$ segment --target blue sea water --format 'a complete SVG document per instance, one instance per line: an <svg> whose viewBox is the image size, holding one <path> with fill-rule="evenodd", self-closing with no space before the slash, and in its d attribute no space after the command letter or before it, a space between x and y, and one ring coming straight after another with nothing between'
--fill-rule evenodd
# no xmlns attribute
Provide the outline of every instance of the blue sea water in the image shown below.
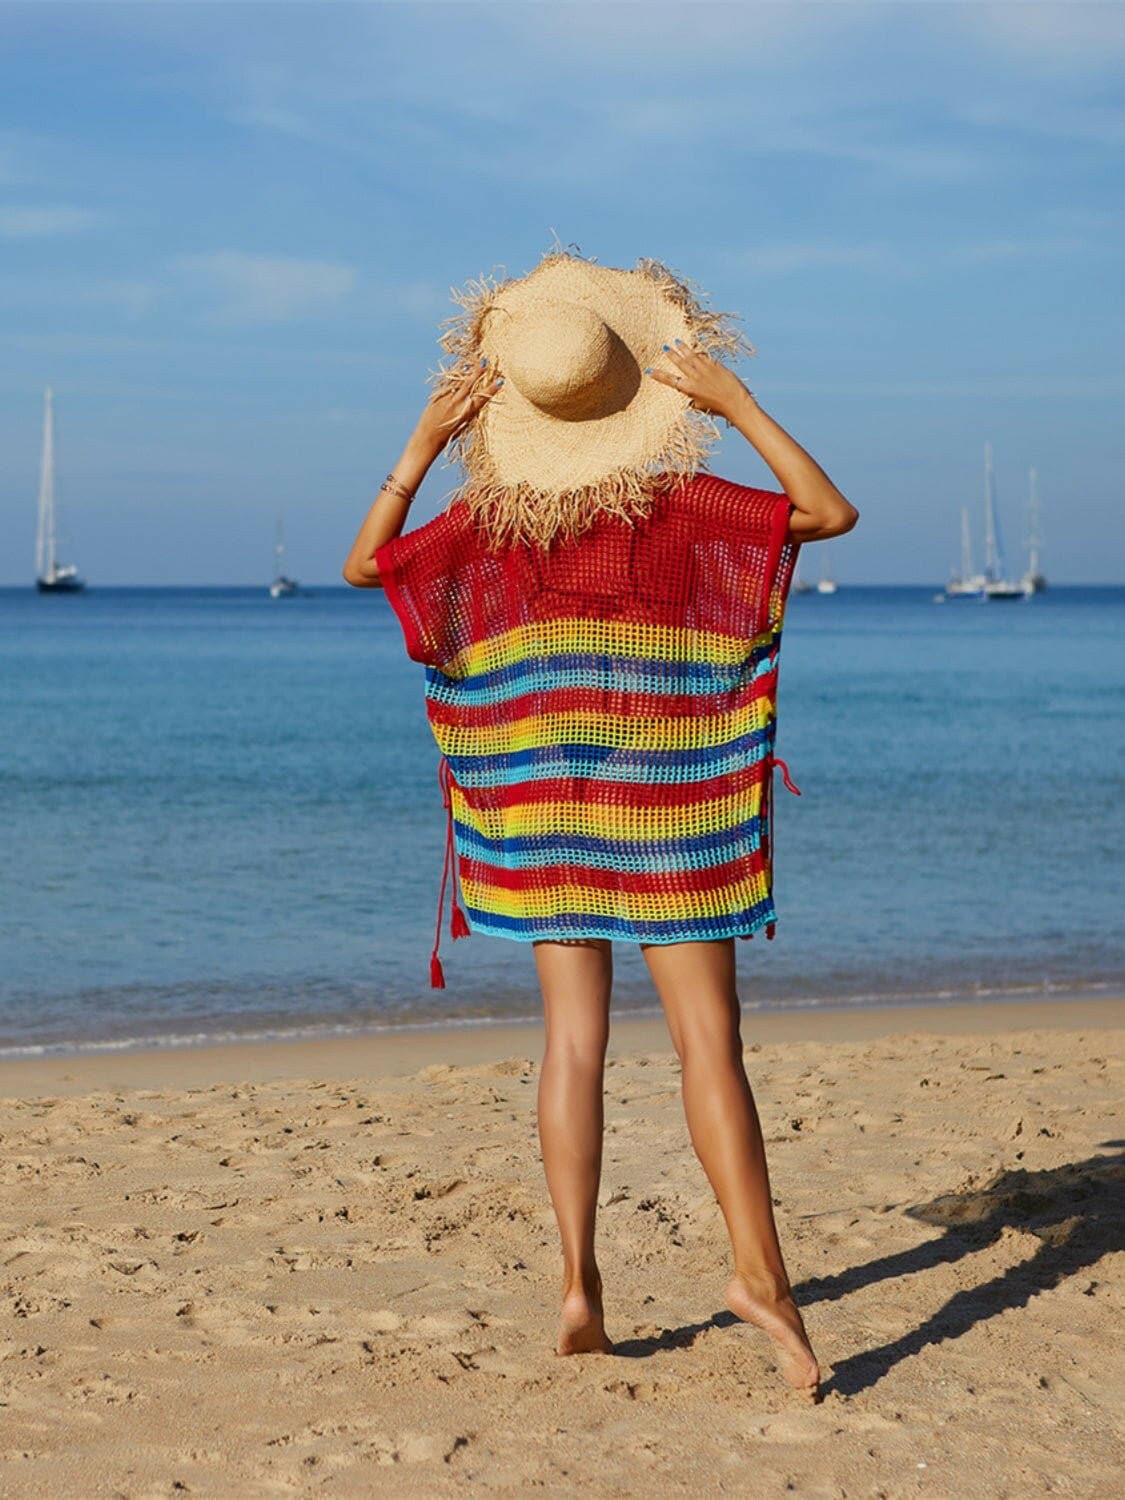
<svg viewBox="0 0 1125 1500"><path fill-rule="evenodd" d="M424 713L422 668L406 659L398 625L382 594L339 586L276 602L252 589L94 589L78 597L40 597L29 589L0 590L0 1055L346 1032L387 1025L534 1017L539 1005L531 946L482 935L451 943L445 906L442 951L448 989L430 990L429 973L445 834L435 747ZM1116 994L1125 982L1120 876L1125 796L1125 588L1063 586L1018 604L936 603L932 587L869 587L790 597L781 652L778 744L802 796L775 785L777 938L736 943L744 1008L807 1007L813 1036L817 1007L919 1001ZM615 944L616 1008L652 1010L655 998L638 948Z"/></svg>

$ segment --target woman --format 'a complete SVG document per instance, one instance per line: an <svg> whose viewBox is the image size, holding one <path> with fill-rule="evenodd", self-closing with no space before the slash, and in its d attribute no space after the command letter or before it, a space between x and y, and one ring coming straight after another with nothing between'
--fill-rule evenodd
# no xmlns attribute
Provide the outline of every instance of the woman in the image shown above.
<svg viewBox="0 0 1125 1500"><path fill-rule="evenodd" d="M530 276L461 295L464 312L442 344L455 354L358 534L342 573L354 587L383 587L404 628L409 655L427 666L427 709L442 755L454 866L453 936L470 931L456 900L458 862L472 929L532 942L547 1031L538 1094L538 1135L565 1261L557 1353L610 1352L594 1240L603 1133L603 1085L615 937L639 942L680 1060L688 1133L723 1212L734 1253L726 1306L770 1336L790 1388L818 1400L820 1371L793 1298L778 1239L759 1117L743 1063L733 937L774 936L769 806L779 641L786 595L800 544L849 532L859 515L806 451L767 415L719 355L748 346L725 315L706 312L687 284L652 260L631 271L601 268L566 253L548 255ZM700 470L718 416L740 432L776 474L781 494L734 485ZM434 522L403 535L411 499L435 459L452 443L469 473L464 491ZM432 983L444 985L434 946Z"/></svg>

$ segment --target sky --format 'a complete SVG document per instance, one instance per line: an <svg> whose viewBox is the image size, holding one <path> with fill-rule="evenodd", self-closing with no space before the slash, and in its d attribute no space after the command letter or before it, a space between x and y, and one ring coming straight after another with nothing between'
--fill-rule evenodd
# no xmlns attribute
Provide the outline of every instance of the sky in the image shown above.
<svg viewBox="0 0 1125 1500"><path fill-rule="evenodd" d="M758 353L734 365L763 407L815 457L861 514L856 530L827 544L839 583L944 583L959 556L960 506L968 504L980 564L984 442L993 444L1002 535L1011 573L1024 568L1028 467L1037 467L1043 508L1043 566L1051 583L1125 581L1122 255L1125 224L1125 4L565 3L0 3L0 585L32 583L43 387L55 388L57 489L64 554L95 584L253 584L269 580L276 521L285 517L289 571L306 583L336 583L356 531L423 409L455 291L480 278L522 277L558 241L609 267L652 256L691 280L712 308L736 313ZM738 483L779 487L758 453L724 426L709 467ZM406 527L429 520L461 481L446 455L427 475ZM804 571L817 577L825 544L808 544Z"/></svg>

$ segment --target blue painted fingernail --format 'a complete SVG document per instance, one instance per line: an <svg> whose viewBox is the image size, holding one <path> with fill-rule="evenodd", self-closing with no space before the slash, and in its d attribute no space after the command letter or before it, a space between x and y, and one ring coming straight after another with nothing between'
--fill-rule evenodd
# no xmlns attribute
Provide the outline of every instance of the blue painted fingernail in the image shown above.
<svg viewBox="0 0 1125 1500"><path fill-rule="evenodd" d="M647 367L643 373L649 374L653 373L651 367Z"/></svg>
<svg viewBox="0 0 1125 1500"><path fill-rule="evenodd" d="M678 345L682 342L678 337L674 342Z"/></svg>
<svg viewBox="0 0 1125 1500"><path fill-rule="evenodd" d="M670 351L670 347L668 344L664 344L662 347L664 351Z"/></svg>
<svg viewBox="0 0 1125 1500"><path fill-rule="evenodd" d="M504 385L504 378L502 377L497 380L497 385Z"/></svg>
<svg viewBox="0 0 1125 1500"><path fill-rule="evenodd" d="M487 357L481 357L480 364L483 366L487 365L488 361Z"/></svg>

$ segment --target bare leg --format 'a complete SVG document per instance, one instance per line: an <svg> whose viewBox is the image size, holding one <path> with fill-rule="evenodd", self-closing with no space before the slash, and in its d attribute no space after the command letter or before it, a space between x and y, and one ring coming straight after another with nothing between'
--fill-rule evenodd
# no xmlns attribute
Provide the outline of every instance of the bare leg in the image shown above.
<svg viewBox="0 0 1125 1500"><path fill-rule="evenodd" d="M557 1353L613 1352L603 1324L602 1285L595 1257L595 1223L601 1170L604 1116L604 1062L609 1033L609 1015L612 980L612 946L609 941L592 939L561 942L534 942L533 947L544 1004L546 1039L538 1092L538 1130L547 1181L560 1232L564 1260L563 1299Z"/></svg>
<svg viewBox="0 0 1125 1500"><path fill-rule="evenodd" d="M641 946L665 1012L672 1040L681 1062L684 1107L692 1143L719 1202L732 1242L734 1269L726 1290L727 1305L737 1316L760 1327L775 1340L784 1376L794 1389L816 1396L820 1372L791 1293L774 1219L767 1165L758 1113L743 1062L740 1006L736 991L734 939Z"/></svg>

